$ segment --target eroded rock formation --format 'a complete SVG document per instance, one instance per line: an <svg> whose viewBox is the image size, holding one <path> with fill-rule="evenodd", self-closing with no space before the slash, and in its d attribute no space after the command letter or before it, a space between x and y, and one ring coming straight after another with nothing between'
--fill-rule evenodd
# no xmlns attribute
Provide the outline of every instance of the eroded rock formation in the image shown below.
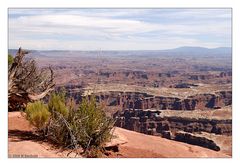
<svg viewBox="0 0 240 166"><path fill-rule="evenodd" d="M124 109L130 108L135 109L153 109L153 108L157 109L166 110L166 109L173 110L184 110L207 109L217 109L222 107L227 106L232 104L232 92L230 91L220 91L215 94L199 94L185 98L172 97L162 96L155 96L144 93L132 92L117 92L99 93L95 94L97 98L98 101L103 101L107 104L105 105L113 106L117 106L121 105Z"/></svg>
<svg viewBox="0 0 240 166"><path fill-rule="evenodd" d="M219 150L219 148L212 140L202 137L194 135L191 135L191 133L199 133L203 132L216 134L219 135L225 135L230 136L232 133L232 120L230 119L222 120L202 118L188 118L172 116L172 117L161 116L161 111L153 110L140 110L142 109L134 110L128 110L130 109L124 111L120 111L114 114L114 118L116 119L116 126L131 130L150 135L161 136L165 138L184 142L209 148L215 150Z"/></svg>

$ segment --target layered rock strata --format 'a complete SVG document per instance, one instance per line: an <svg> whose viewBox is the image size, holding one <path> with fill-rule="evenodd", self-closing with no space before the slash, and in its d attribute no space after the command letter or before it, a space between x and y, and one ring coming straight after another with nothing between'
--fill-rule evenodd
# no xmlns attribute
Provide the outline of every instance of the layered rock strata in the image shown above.
<svg viewBox="0 0 240 166"><path fill-rule="evenodd" d="M175 116L171 117L161 116L161 111L153 110L142 110L140 109L130 110L129 109L124 111L120 111L114 114L114 118L116 119L116 126L135 131L146 134L153 135L175 140L205 147L215 150L220 150L220 148L211 140L203 137L192 135L194 133L199 133L204 132L211 133L219 135L225 135L230 136L232 133L232 120L230 119L222 120L224 119L217 119L197 118L177 117Z"/></svg>

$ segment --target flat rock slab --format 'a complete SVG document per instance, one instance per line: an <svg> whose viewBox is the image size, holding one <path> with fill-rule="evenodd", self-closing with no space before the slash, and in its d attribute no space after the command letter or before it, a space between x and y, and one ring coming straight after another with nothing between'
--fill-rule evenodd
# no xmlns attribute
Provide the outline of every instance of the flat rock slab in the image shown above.
<svg viewBox="0 0 240 166"><path fill-rule="evenodd" d="M119 138L127 142L121 145L120 146L120 153L121 151L121 147L127 149L133 150L134 151L138 150L139 151L146 151L147 153L151 153L154 155L151 157L160 157L181 158L199 158L197 157L206 158L225 158L232 157L218 152L197 146L191 145L184 143L179 142L170 140L156 136L147 135L140 133L116 127L114 133L114 135L119 136ZM136 156L132 155L132 157L136 157L138 158L140 156L136 155Z"/></svg>

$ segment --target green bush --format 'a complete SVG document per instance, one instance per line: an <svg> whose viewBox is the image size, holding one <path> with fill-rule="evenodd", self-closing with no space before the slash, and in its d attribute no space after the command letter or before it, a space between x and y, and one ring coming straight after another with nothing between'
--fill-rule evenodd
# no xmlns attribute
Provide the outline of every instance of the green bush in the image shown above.
<svg viewBox="0 0 240 166"><path fill-rule="evenodd" d="M58 112L54 111L50 122L48 134L50 139L61 145L75 149L82 147L84 151L83 154L89 157L97 157L101 155L104 150L104 144L111 139L111 130L113 127L113 121L111 118L107 117L102 107L97 105L94 97L90 97L92 98L89 100L85 98L81 103L78 109L74 109L73 105L75 105L73 100L69 106L69 113L67 117L64 116Z"/></svg>
<svg viewBox="0 0 240 166"><path fill-rule="evenodd" d="M68 109L65 103L66 103L65 98L65 94L63 92L57 93L59 94L55 93L51 94L48 104L48 108L50 112L54 112L55 111L60 113L64 116L67 116L68 114Z"/></svg>
<svg viewBox="0 0 240 166"><path fill-rule="evenodd" d="M46 128L46 124L48 121L50 116L50 112L48 110L46 105L44 105L44 103L40 101L37 101L33 103L28 103L25 111L27 118L28 121L40 131L44 130L45 126Z"/></svg>
<svg viewBox="0 0 240 166"><path fill-rule="evenodd" d="M64 93L58 93L60 94L53 93L50 97L48 104L48 106L46 106L40 101L33 103L28 104L26 111L27 115L27 119L35 126L40 130L44 131L44 135L49 139L62 147L74 149L77 153L81 153L79 152L80 146L83 150L83 154L88 157L99 157L104 151L104 146L106 142L110 140L111 136L111 131L113 127L114 123L113 119L106 116L105 112L103 107L97 104L94 97L89 98L84 98L77 108L74 98L70 98L67 103L65 99Z"/></svg>
<svg viewBox="0 0 240 166"><path fill-rule="evenodd" d="M73 126L76 132L77 132L76 137L79 142L79 143L86 153L88 156L90 153L90 157L98 157L96 156L91 156L91 154L97 154L95 155L99 154L94 152L103 150L104 144L111 139L111 130L113 127L114 122L111 118L107 117L102 106L97 105L96 101L94 96L92 96L89 101L87 98L84 98L75 114L74 118L79 119L77 120L72 119L73 123L74 121Z"/></svg>
<svg viewBox="0 0 240 166"><path fill-rule="evenodd" d="M13 56L9 54L8 57L8 65L10 66L14 61L14 60Z"/></svg>

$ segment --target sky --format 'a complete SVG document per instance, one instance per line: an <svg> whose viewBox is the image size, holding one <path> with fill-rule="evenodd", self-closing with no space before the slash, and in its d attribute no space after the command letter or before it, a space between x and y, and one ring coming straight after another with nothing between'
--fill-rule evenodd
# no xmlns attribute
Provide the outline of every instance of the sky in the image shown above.
<svg viewBox="0 0 240 166"><path fill-rule="evenodd" d="M41 9L40 8L30 9L10 8L8 12L9 16L9 35L9 49L16 49L20 46L25 49L44 50L134 50L158 50L175 48L185 46L192 46L212 48L221 47L231 47L231 9L226 8L220 9L183 9L164 8L154 9L118 9L109 8L107 9L80 8L64 9L45 8Z"/></svg>

